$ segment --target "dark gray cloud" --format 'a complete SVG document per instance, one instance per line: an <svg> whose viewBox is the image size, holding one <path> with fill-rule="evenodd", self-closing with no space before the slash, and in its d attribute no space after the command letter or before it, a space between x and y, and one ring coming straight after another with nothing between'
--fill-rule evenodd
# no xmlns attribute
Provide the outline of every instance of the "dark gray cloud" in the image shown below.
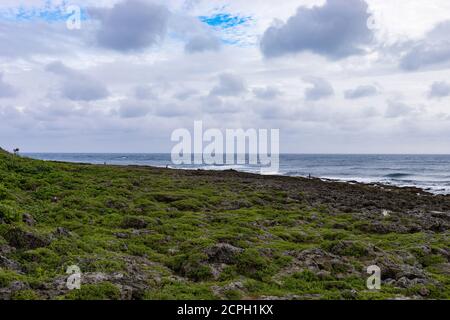
<svg viewBox="0 0 450 320"><path fill-rule="evenodd" d="M89 101L100 100L108 97L109 93L105 86L95 81L91 81L90 79L70 79L63 82L62 92L63 96L71 100L78 101Z"/></svg>
<svg viewBox="0 0 450 320"><path fill-rule="evenodd" d="M315 101L335 95L334 94L334 90L332 86L329 82L324 79L316 77L306 77L303 81L307 82L313 86L311 87L306 89L305 92L305 99L311 101Z"/></svg>
<svg viewBox="0 0 450 320"><path fill-rule="evenodd" d="M75 70L69 68L60 62L53 62L46 66L46 70L55 74L63 78L62 84L60 89L61 91L61 95L66 98L75 101L90 101L99 100L109 97L109 90L100 82L96 79Z"/></svg>
<svg viewBox="0 0 450 320"><path fill-rule="evenodd" d="M253 89L253 92L255 96L259 99L264 100L272 100L278 97L281 93L277 88L268 86L270 87L262 88L257 88Z"/></svg>
<svg viewBox="0 0 450 320"><path fill-rule="evenodd" d="M446 82L442 81L440 82L434 82L431 86L428 96L430 98L440 98L450 96L450 84Z"/></svg>
<svg viewBox="0 0 450 320"><path fill-rule="evenodd" d="M125 51L142 50L155 44L162 39L166 35L168 22L170 14L167 8L163 6L149 3L139 0L126 0L117 4L112 9L96 9L92 10L94 17L97 17L101 22L101 26L97 33L97 41L103 47L119 51Z"/></svg>
<svg viewBox="0 0 450 320"><path fill-rule="evenodd" d="M378 94L378 91L376 87L371 85L364 85L360 86L356 87L358 88L348 90L344 92L344 94L345 98L351 100L356 99L373 96Z"/></svg>
<svg viewBox="0 0 450 320"><path fill-rule="evenodd" d="M185 47L185 51L189 53L192 53L208 51L216 51L220 50L221 44L218 38L215 37L211 35L196 35L190 39L188 43L186 43Z"/></svg>
<svg viewBox="0 0 450 320"><path fill-rule="evenodd" d="M11 85L5 82L3 78L4 76L2 72L0 72L0 98L7 98L16 96L17 92L17 90Z"/></svg>
<svg viewBox="0 0 450 320"><path fill-rule="evenodd" d="M367 23L369 16L367 3L363 0L327 0L323 6L317 6L310 8L300 7L295 15L289 18L286 23L273 26L267 29L264 34L261 41L261 50L266 57L273 57L305 51L309 51L335 59L343 58L351 55L363 53L362 48L371 43L373 36L372 31L368 28Z"/></svg>
<svg viewBox="0 0 450 320"><path fill-rule="evenodd" d="M412 71L431 66L445 63L450 61L450 42L447 37L450 33L450 20L439 24L425 35L424 39L416 42L412 42L411 47L403 56L400 61L400 66L403 70Z"/></svg>
<svg viewBox="0 0 450 320"><path fill-rule="evenodd" d="M218 96L237 96L243 94L247 90L245 83L242 78L238 76L233 74L226 73L219 76L219 84L211 90L211 95Z"/></svg>

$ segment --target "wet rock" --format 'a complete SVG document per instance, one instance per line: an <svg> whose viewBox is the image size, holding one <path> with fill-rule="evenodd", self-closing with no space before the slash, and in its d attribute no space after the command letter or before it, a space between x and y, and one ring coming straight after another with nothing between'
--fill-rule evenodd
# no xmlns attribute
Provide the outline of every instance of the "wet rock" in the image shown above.
<svg viewBox="0 0 450 320"><path fill-rule="evenodd" d="M209 261L215 263L220 263L231 264L235 262L237 256L243 252L244 250L231 245L226 243L219 243L207 249L205 252L208 257Z"/></svg>
<svg viewBox="0 0 450 320"><path fill-rule="evenodd" d="M43 236L39 235L23 230L19 228L13 228L6 232L4 236L10 245L18 249L34 249L47 246L50 244L50 240Z"/></svg>

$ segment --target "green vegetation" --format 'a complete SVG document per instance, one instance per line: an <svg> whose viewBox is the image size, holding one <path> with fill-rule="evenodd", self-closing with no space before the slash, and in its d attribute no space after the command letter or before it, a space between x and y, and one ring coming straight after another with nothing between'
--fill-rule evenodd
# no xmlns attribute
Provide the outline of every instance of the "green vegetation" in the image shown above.
<svg viewBox="0 0 450 320"><path fill-rule="evenodd" d="M46 162L22 158L0 151L0 298L23 299L231 299L273 297L289 299L381 299L402 297L450 299L450 277L448 271L448 233L419 230L409 233L365 232L363 227L374 222L359 213L335 210L324 204L310 204L301 186L284 189L271 180L231 173L209 173L167 170L152 168L102 166ZM382 291L367 291L365 267L373 264L379 264L384 273ZM77 264L83 273L81 290L69 291L65 285L67 277L66 268ZM386 224L393 224L380 214L375 221ZM413 217L405 216L406 222L414 223Z"/></svg>

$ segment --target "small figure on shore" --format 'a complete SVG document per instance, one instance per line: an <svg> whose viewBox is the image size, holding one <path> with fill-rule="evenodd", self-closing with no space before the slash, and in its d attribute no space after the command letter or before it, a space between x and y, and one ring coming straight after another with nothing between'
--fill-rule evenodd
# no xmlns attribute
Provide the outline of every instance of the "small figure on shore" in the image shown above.
<svg viewBox="0 0 450 320"><path fill-rule="evenodd" d="M308 179L312 179L312 177L310 173L308 176Z"/></svg>

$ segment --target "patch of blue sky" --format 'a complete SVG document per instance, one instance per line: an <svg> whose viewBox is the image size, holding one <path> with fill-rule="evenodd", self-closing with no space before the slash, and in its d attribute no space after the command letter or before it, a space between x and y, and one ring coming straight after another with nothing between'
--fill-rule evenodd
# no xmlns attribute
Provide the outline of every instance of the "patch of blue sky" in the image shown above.
<svg viewBox="0 0 450 320"><path fill-rule="evenodd" d="M248 16L243 17L234 15L227 13L220 13L210 16L199 16L199 20L213 27L225 29L233 28L239 26L243 25L252 20L252 17Z"/></svg>
<svg viewBox="0 0 450 320"><path fill-rule="evenodd" d="M251 16L244 16L236 15L224 12L220 12L207 16L199 16L198 19L212 28L221 40L224 45L241 46L241 47L252 46L256 43L256 38L251 36L251 28L250 28L254 21Z"/></svg>
<svg viewBox="0 0 450 320"><path fill-rule="evenodd" d="M19 22L43 21L51 23L56 22L67 21L68 18L72 16L73 12L68 11L69 6L65 1L58 5L52 5L51 1L47 1L43 7L26 7L22 6L13 8L0 9L0 20L14 21ZM87 20L88 16L86 10L80 7L81 20Z"/></svg>

